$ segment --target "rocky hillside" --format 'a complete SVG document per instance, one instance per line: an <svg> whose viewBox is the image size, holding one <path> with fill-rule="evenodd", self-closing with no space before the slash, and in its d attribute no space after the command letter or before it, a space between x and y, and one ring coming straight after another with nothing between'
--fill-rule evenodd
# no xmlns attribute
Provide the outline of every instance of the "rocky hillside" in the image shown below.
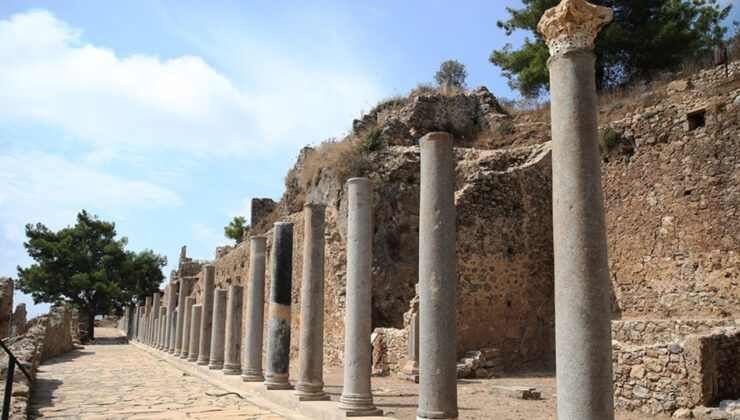
<svg viewBox="0 0 740 420"><path fill-rule="evenodd" d="M332 364L341 361L344 332L346 202L342 185L350 176L367 176L374 181L373 290L373 327L405 328L418 279L419 138L431 131L450 131L456 138L456 189L458 276L458 351L496 346L507 369L548 366L554 363L554 324L549 114L547 110L506 111L487 89L449 94L420 88L408 97L390 99L353 124L353 131L347 138L304 149L286 179L286 192L277 204L260 202L260 212L253 214L251 234L271 234L271 223L278 220L295 222L294 258L293 329L298 332L300 276L302 263L302 204L311 201L327 203L326 302L325 358ZM733 63L726 77L723 69L709 70L669 83L659 83L628 95L605 98L601 106L603 170L615 318L648 317L740 317L737 252L740 241L738 206L740 118L740 63ZM248 245L244 243L231 250L221 250L216 260L218 284L246 283L248 276Z"/></svg>

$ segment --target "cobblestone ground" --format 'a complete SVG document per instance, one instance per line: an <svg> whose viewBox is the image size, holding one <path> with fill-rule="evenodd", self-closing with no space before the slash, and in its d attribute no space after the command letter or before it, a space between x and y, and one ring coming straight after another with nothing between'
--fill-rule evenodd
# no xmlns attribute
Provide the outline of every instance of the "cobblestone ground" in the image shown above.
<svg viewBox="0 0 740 420"><path fill-rule="evenodd" d="M97 344L86 345L84 350L76 350L47 361L39 368L29 405L29 418L104 419L242 419L276 420L284 418L249 403L232 394L218 397L205 394L221 394L227 392L198 378L190 376L145 352L127 344ZM96 336L104 341L118 333L113 329L96 328Z"/></svg>

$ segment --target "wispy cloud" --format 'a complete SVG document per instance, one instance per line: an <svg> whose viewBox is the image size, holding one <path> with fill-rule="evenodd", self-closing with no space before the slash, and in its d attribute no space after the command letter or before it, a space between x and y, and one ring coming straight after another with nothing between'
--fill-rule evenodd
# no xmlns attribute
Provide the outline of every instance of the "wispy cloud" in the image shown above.
<svg viewBox="0 0 740 420"><path fill-rule="evenodd" d="M120 150L155 150L222 155L242 155L273 152L283 146L299 146L336 133L338 124L347 124L347 112L354 116L369 96L377 96L378 90L366 77L302 65L286 57L272 55L261 61L257 54L250 65L259 70L247 88L240 87L197 56L186 56L165 60L146 55L119 56L110 49L85 43L82 31L59 19L46 10L32 10L0 21L0 90L4 94L0 106L0 122L28 121L48 125L103 151L91 156L91 160L110 159Z"/></svg>

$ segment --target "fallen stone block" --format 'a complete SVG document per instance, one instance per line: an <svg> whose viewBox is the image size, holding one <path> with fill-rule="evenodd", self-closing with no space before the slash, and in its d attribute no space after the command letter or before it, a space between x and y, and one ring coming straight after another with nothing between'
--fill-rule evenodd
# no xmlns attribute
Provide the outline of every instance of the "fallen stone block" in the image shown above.
<svg viewBox="0 0 740 420"><path fill-rule="evenodd" d="M492 386L490 390L492 394L497 395L504 396L517 399L528 400L536 400L541 398L541 392L533 388L514 386Z"/></svg>

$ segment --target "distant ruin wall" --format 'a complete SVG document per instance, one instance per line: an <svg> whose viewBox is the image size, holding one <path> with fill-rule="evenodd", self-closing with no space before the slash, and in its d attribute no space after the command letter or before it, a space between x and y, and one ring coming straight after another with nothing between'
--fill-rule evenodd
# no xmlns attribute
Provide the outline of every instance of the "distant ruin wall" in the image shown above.
<svg viewBox="0 0 740 420"><path fill-rule="evenodd" d="M10 335L11 329L13 309L13 300L14 284L12 278L2 277L0 280L0 339Z"/></svg>

